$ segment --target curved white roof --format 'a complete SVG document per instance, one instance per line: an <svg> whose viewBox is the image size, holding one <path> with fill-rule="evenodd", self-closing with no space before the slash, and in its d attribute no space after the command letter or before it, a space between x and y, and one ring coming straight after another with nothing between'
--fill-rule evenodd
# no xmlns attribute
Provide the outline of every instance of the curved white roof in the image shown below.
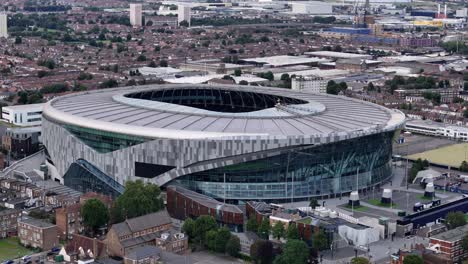
<svg viewBox="0 0 468 264"><path fill-rule="evenodd" d="M308 93L278 88L267 88L251 86L207 85L180 84L178 85L151 85L92 91L68 95L56 98L47 103L43 111L44 117L59 123L118 133L154 138L187 138L260 137L286 138L291 137L321 137L338 136L353 137L393 130L402 126L405 118L401 112L370 103L341 96ZM215 89L252 92L286 97L303 100L304 104L281 105L256 111L240 113L233 113L219 112L171 103L131 98L123 95L144 91L152 91L178 89L192 89L197 87L208 89Z"/></svg>

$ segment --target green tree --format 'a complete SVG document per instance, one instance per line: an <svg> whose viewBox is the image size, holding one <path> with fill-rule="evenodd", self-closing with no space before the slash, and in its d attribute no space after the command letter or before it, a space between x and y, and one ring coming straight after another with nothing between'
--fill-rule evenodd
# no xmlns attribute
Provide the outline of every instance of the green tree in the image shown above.
<svg viewBox="0 0 468 264"><path fill-rule="evenodd" d="M235 69L234 72L234 76L241 76L242 74L242 73L241 69Z"/></svg>
<svg viewBox="0 0 468 264"><path fill-rule="evenodd" d="M356 257L351 259L351 264L370 264L370 262L367 258L363 257Z"/></svg>
<svg viewBox="0 0 468 264"><path fill-rule="evenodd" d="M261 240L261 239L256 241L251 245L250 252L250 256L251 256L254 263L261 264L270 264L273 262L274 256L273 245L271 241L267 240Z"/></svg>
<svg viewBox="0 0 468 264"><path fill-rule="evenodd" d="M286 237L288 240L295 239L299 239L300 237L299 231L296 225L292 223L291 223L288 225Z"/></svg>
<svg viewBox="0 0 468 264"><path fill-rule="evenodd" d="M462 161L461 166L460 164L459 170L463 172L468 172L468 162L466 161ZM467 111L468 111L468 110L464 110Z"/></svg>
<svg viewBox="0 0 468 264"><path fill-rule="evenodd" d="M266 218L264 219L263 219L258 229L257 233L260 238L265 239L269 239L270 229L270 224L268 219Z"/></svg>
<svg viewBox="0 0 468 264"><path fill-rule="evenodd" d="M275 259L274 264L302 264L307 263L307 262L309 255L309 250L306 243L300 240L292 239L288 240L286 244L284 245L282 254Z"/></svg>
<svg viewBox="0 0 468 264"><path fill-rule="evenodd" d="M15 39L15 44L22 44L22 38L19 36L18 35Z"/></svg>
<svg viewBox="0 0 468 264"><path fill-rule="evenodd" d="M215 251L222 253L224 253L226 249L227 242L228 242L231 236L231 234L228 228L224 227L223 227L219 229L218 230L216 234L215 241L216 246L215 247Z"/></svg>
<svg viewBox="0 0 468 264"><path fill-rule="evenodd" d="M246 230L251 232L255 232L255 234L258 230L258 224L255 218L255 216L251 216L248 220L246 224Z"/></svg>
<svg viewBox="0 0 468 264"><path fill-rule="evenodd" d="M182 227L182 231L186 234L187 234L190 240L193 240L194 235L195 237L194 231L195 221L191 218L187 218L184 222L183 226Z"/></svg>
<svg viewBox="0 0 468 264"><path fill-rule="evenodd" d="M141 180L137 180L135 181L126 181L124 193L117 198L111 211L111 215L112 223L118 223L130 218L132 218L151 213L164 209L164 204L162 198L160 197L161 191L158 185L150 183L145 183Z"/></svg>
<svg viewBox="0 0 468 264"><path fill-rule="evenodd" d="M239 83L239 85L248 85L249 83L245 80L241 80Z"/></svg>
<svg viewBox="0 0 468 264"><path fill-rule="evenodd" d="M217 233L216 229L211 229L213 230L208 230L205 235L204 239L204 243L205 247L209 249L210 250L215 251L216 249L216 239Z"/></svg>
<svg viewBox="0 0 468 264"><path fill-rule="evenodd" d="M320 206L320 204L319 204L317 199L313 198L310 200L309 206L313 209L315 209L315 208Z"/></svg>
<svg viewBox="0 0 468 264"><path fill-rule="evenodd" d="M417 255L406 255L403 260L403 264L424 264L423 258Z"/></svg>
<svg viewBox="0 0 468 264"><path fill-rule="evenodd" d="M466 225L466 221L465 216L463 212L458 211L456 212L449 212L447 215L446 219L446 223L449 229L453 229L457 227Z"/></svg>
<svg viewBox="0 0 468 264"><path fill-rule="evenodd" d="M463 238L461 246L465 251L468 251L468 234L465 234L465 236Z"/></svg>
<svg viewBox="0 0 468 264"><path fill-rule="evenodd" d="M168 67L168 62L165 60L161 60L159 64L161 68L162 67Z"/></svg>
<svg viewBox="0 0 468 264"><path fill-rule="evenodd" d="M203 215L198 217L195 221L193 232L194 236L194 242L197 242L203 245L205 241L206 235L207 232L211 230L217 230L217 225L215 219L212 217L207 215Z"/></svg>
<svg viewBox="0 0 468 264"><path fill-rule="evenodd" d="M99 228L107 224L109 220L109 214L108 209L103 202L97 199L90 199L84 203L81 209L81 215L83 219L83 223L85 227L89 228L91 231L95 232Z"/></svg>
<svg viewBox="0 0 468 264"><path fill-rule="evenodd" d="M230 256L237 257L239 256L239 253L241 249L240 239L236 236L235 235L231 235L231 236L226 244L226 246L225 250Z"/></svg>
<svg viewBox="0 0 468 264"><path fill-rule="evenodd" d="M189 27L189 25L188 21L184 20L180 22L179 25L179 26L184 27Z"/></svg>
<svg viewBox="0 0 468 264"><path fill-rule="evenodd" d="M282 81L286 81L290 79L290 77L288 73L283 73L285 74L282 74L280 78Z"/></svg>
<svg viewBox="0 0 468 264"><path fill-rule="evenodd" d="M282 236L283 238L285 234L285 230L284 225L281 221L277 221L273 227L272 229L272 233L273 237L274 237L279 240Z"/></svg>
<svg viewBox="0 0 468 264"><path fill-rule="evenodd" d="M314 249L319 250L319 251L328 248L327 238L325 234L321 229L320 231L314 234L312 244Z"/></svg>

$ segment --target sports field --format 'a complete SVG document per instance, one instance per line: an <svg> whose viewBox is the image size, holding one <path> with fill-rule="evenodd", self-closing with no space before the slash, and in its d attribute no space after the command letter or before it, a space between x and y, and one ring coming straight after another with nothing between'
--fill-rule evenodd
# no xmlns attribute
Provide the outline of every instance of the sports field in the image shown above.
<svg viewBox="0 0 468 264"><path fill-rule="evenodd" d="M468 157L468 143L463 143L459 144L456 144L439 148L407 156L411 159L416 159L420 158L422 159L426 159L430 162L453 167L459 167L464 160Z"/></svg>

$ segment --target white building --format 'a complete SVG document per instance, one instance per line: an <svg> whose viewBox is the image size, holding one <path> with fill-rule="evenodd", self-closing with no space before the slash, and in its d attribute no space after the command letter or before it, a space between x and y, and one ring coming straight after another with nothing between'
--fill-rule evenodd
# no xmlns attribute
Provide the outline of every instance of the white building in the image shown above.
<svg viewBox="0 0 468 264"><path fill-rule="evenodd" d="M137 27L141 27L142 25L142 4L130 4L130 22L132 26Z"/></svg>
<svg viewBox="0 0 468 264"><path fill-rule="evenodd" d="M11 106L7 106L2 108L1 119L2 121L19 126L37 126L41 125L42 121L42 112L44 104L39 104L19 105Z"/></svg>
<svg viewBox="0 0 468 264"><path fill-rule="evenodd" d="M6 38L8 37L7 22L7 15L5 14L0 14L0 38L2 38L2 37Z"/></svg>
<svg viewBox="0 0 468 264"><path fill-rule="evenodd" d="M178 20L179 26L182 21L187 21L190 27L191 23L191 7L186 5L178 5Z"/></svg>
<svg viewBox="0 0 468 264"><path fill-rule="evenodd" d="M414 133L427 135L431 136L444 137L449 139L456 140L468 141L468 127L464 127L451 125L446 125L442 123L430 121L417 120L413 120L407 122L405 126L405 130Z"/></svg>
<svg viewBox="0 0 468 264"><path fill-rule="evenodd" d="M321 77L314 76L302 77L304 76L300 76L292 79L291 88L293 90L302 90L307 92L320 93L326 93L326 89L328 81Z"/></svg>
<svg viewBox="0 0 468 264"><path fill-rule="evenodd" d="M292 13L297 14L331 14L333 13L333 9L331 4L324 2L313 1L310 1L306 2L294 2L291 4L292 8Z"/></svg>

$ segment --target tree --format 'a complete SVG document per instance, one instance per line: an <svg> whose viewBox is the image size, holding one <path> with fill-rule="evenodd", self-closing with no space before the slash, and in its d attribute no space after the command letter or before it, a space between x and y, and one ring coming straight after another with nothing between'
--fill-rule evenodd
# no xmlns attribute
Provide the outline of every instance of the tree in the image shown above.
<svg viewBox="0 0 468 264"><path fill-rule="evenodd" d="M241 80L239 83L239 85L248 85L249 83L245 80Z"/></svg>
<svg viewBox="0 0 468 264"><path fill-rule="evenodd" d="M194 236L194 231L195 221L191 218L187 218L184 222L183 226L182 227L182 231L189 236L189 240L192 240Z"/></svg>
<svg viewBox="0 0 468 264"><path fill-rule="evenodd" d="M180 22L179 25L179 26L184 27L189 27L189 25L188 21L184 20Z"/></svg>
<svg viewBox="0 0 468 264"><path fill-rule="evenodd" d="M225 75L221 78L224 80L227 80L234 81L234 78L229 75Z"/></svg>
<svg viewBox="0 0 468 264"><path fill-rule="evenodd" d="M327 238L325 234L321 229L319 232L314 234L312 244L314 249L319 250L319 251L328 248Z"/></svg>
<svg viewBox="0 0 468 264"><path fill-rule="evenodd" d="M147 59L145 55L142 54L137 57L137 61L141 61L139 62L143 61L146 61Z"/></svg>
<svg viewBox="0 0 468 264"><path fill-rule="evenodd" d="M290 78L289 74L287 73L285 73L281 75L280 80L285 81L289 80Z"/></svg>
<svg viewBox="0 0 468 264"><path fill-rule="evenodd" d="M367 258L363 257L356 257L352 259L351 260L351 264L370 264L370 262Z"/></svg>
<svg viewBox="0 0 468 264"><path fill-rule="evenodd" d="M161 191L158 185L150 183L145 183L141 180L134 181L126 181L124 193L117 198L111 212L112 223L118 223L130 218L132 218L159 211L164 208L164 204L162 198L160 197Z"/></svg>
<svg viewBox="0 0 468 264"><path fill-rule="evenodd" d="M296 225L291 223L288 225L286 237L289 240L294 239L298 239L300 238L299 231Z"/></svg>
<svg viewBox="0 0 468 264"><path fill-rule="evenodd" d="M465 251L468 251L468 234L466 234L463 238L461 246Z"/></svg>
<svg viewBox="0 0 468 264"><path fill-rule="evenodd" d="M274 254L273 249L273 245L271 241L265 240L256 240L251 246L250 251L250 255L255 263L260 264L270 264L273 262Z"/></svg>
<svg viewBox="0 0 468 264"><path fill-rule="evenodd" d="M165 60L161 60L159 64L161 68L162 67L168 67L168 62Z"/></svg>
<svg viewBox="0 0 468 264"><path fill-rule="evenodd" d="M273 227L272 232L273 237L274 237L279 240L282 237L284 237L285 231L284 224L280 221L277 221Z"/></svg>
<svg viewBox="0 0 468 264"><path fill-rule="evenodd" d="M468 172L468 162L466 161L462 161L461 166L460 164L459 170L463 172ZM468 113L468 110L464 110L467 111Z"/></svg>
<svg viewBox="0 0 468 264"><path fill-rule="evenodd" d="M223 227L219 229L218 230L215 239L215 245L216 243L215 250L216 251L222 253L224 253L225 252L227 243L231 237L231 234L228 228L227 227Z"/></svg>
<svg viewBox="0 0 468 264"><path fill-rule="evenodd" d="M403 264L424 264L423 258L417 255L406 255L403 260Z"/></svg>
<svg viewBox="0 0 468 264"><path fill-rule="evenodd" d="M94 232L99 228L107 224L109 220L109 214L108 209L103 202L97 199L89 199L85 203L81 209L81 214L83 221L84 226L88 228Z"/></svg>
<svg viewBox="0 0 468 264"><path fill-rule="evenodd" d="M449 229L453 229L457 227L466 225L466 221L465 216L463 212L458 211L456 212L449 212L447 215L446 219L446 223Z"/></svg>
<svg viewBox="0 0 468 264"><path fill-rule="evenodd" d="M292 239L287 241L287 242L284 246L282 254L275 259L274 264L302 264L307 263L307 262L309 255L309 250L306 243L300 240Z"/></svg>
<svg viewBox="0 0 468 264"><path fill-rule="evenodd" d="M18 35L15 39L15 44L22 44L22 38L19 36Z"/></svg>
<svg viewBox="0 0 468 264"><path fill-rule="evenodd" d="M235 69L234 71L234 75L237 76L241 76L242 72L241 69Z"/></svg>
<svg viewBox="0 0 468 264"><path fill-rule="evenodd" d="M227 241L225 250L230 256L237 257L239 256L239 253L241 249L240 239L236 236L235 235L231 235L231 236L228 241Z"/></svg>
<svg viewBox="0 0 468 264"><path fill-rule="evenodd" d="M269 239L270 229L270 224L268 219L266 218L264 219L263 219L259 227L258 227L257 235L263 239Z"/></svg>
<svg viewBox="0 0 468 264"><path fill-rule="evenodd" d="M195 221L194 227L193 230L194 238L194 242L198 242L202 245L204 244L206 237L206 233L211 230L215 230L217 229L217 225L215 219L212 217L207 215L203 215L198 217Z"/></svg>
<svg viewBox="0 0 468 264"><path fill-rule="evenodd" d="M258 229L258 224L254 216L251 216L248 220L246 226L247 231L255 232L256 233Z"/></svg>
<svg viewBox="0 0 468 264"><path fill-rule="evenodd" d="M320 206L320 205L317 200L318 199L312 198L310 201L309 205L312 209L316 209L315 208Z"/></svg>
<svg viewBox="0 0 468 264"><path fill-rule="evenodd" d="M209 249L210 250L215 251L216 249L216 240L217 232L214 228L213 230L208 230L205 235L204 239L204 243L205 247Z"/></svg>

